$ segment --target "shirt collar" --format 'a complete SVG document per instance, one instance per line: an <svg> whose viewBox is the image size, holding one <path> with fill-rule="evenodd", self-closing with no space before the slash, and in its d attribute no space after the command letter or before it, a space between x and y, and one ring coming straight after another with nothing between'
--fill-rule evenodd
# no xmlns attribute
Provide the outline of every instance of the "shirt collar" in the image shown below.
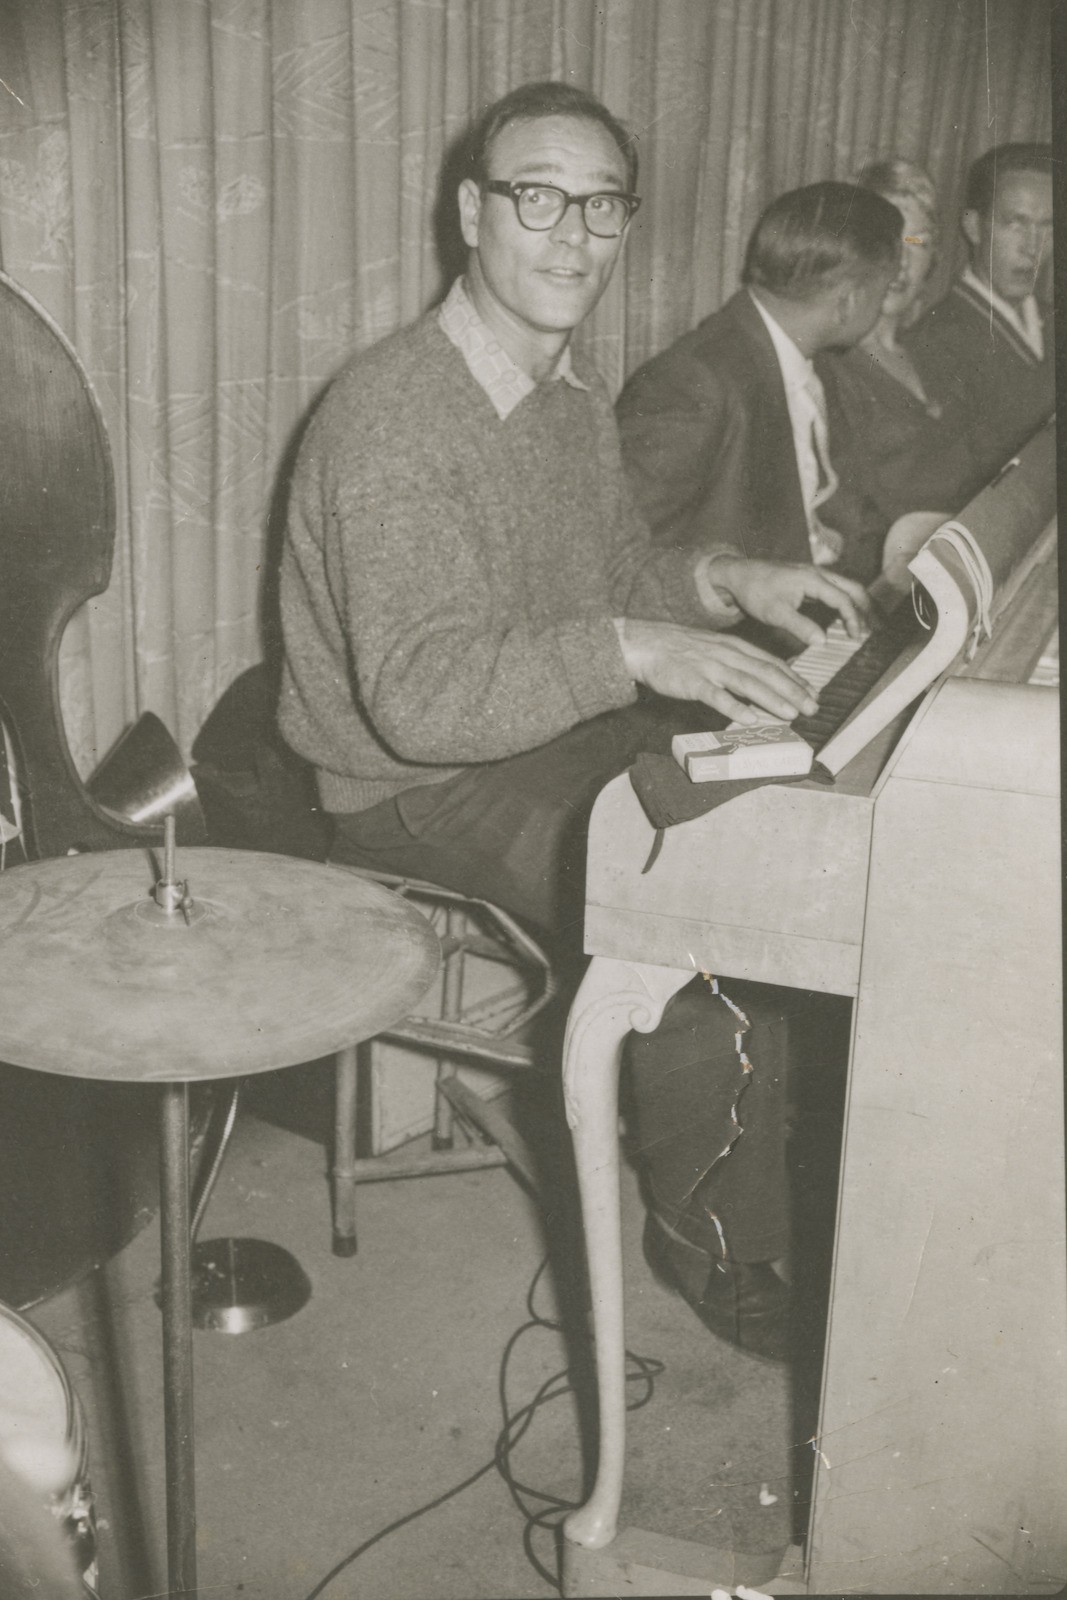
<svg viewBox="0 0 1067 1600"><path fill-rule="evenodd" d="M502 422L537 386L535 380L515 363L499 343L478 314L467 292L463 277L458 277L438 310L438 319L442 330L462 355L472 375L485 392ZM549 381L562 379L575 389L587 391L589 387L574 370L570 348L566 345Z"/></svg>
<svg viewBox="0 0 1067 1600"><path fill-rule="evenodd" d="M1015 328L1040 358L1043 354L1042 320L1035 295L1031 294L1016 305L1006 301L989 284L982 281L968 264L961 275L961 281L991 304L995 310Z"/></svg>
<svg viewBox="0 0 1067 1600"><path fill-rule="evenodd" d="M812 362L799 348L763 305L758 297L749 290L750 297L765 325L773 343L786 390L808 389L815 374Z"/></svg>

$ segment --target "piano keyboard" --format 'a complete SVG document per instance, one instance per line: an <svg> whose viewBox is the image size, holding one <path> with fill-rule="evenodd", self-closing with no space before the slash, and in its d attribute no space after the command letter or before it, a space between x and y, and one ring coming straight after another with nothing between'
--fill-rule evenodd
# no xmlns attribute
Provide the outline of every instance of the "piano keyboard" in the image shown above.
<svg viewBox="0 0 1067 1600"><path fill-rule="evenodd" d="M790 662L792 669L809 684L819 699L819 709L810 717L798 716L791 725L818 752L894 662L907 645L923 637L924 632L910 604L904 603L889 618L860 641L850 637L841 621L836 621L828 628L824 643L810 646ZM767 716L763 719L768 722L784 720Z"/></svg>
<svg viewBox="0 0 1067 1600"><path fill-rule="evenodd" d="M830 630L825 644L804 651L790 665L813 686L820 703L815 715L794 719L794 730L808 740L822 766L835 775L877 735L960 660L973 631L996 621L1024 584L1031 584L1055 553L1055 439L1050 424L1033 436L1013 462L1011 474L1002 472L963 509L961 520L940 530L942 549L935 533L908 564L913 579L926 594L932 627L924 629L906 598L858 647L838 622ZM1054 635L1029 680L1034 685L1058 685L1058 640L1052 627L1054 612L1044 624ZM1023 639L1027 662L1033 659ZM959 540L967 535L962 555Z"/></svg>
<svg viewBox="0 0 1067 1600"><path fill-rule="evenodd" d="M830 626L824 643L809 647L791 662L792 669L811 686L819 699L819 708L811 717L797 716L791 726L811 744L817 756L907 647L920 643L927 634L907 600L861 642L850 638L840 620ZM1033 685L1059 687L1059 651L1058 632L1054 632L1028 682Z"/></svg>
<svg viewBox="0 0 1067 1600"><path fill-rule="evenodd" d="M861 641L850 639L839 621L830 628L824 645L810 647L792 662L793 669L812 685L819 698L819 709L810 717L797 717L793 723L794 730L812 745L816 755L896 660L908 645L923 638L925 633L910 604L906 602L898 606L889 619Z"/></svg>

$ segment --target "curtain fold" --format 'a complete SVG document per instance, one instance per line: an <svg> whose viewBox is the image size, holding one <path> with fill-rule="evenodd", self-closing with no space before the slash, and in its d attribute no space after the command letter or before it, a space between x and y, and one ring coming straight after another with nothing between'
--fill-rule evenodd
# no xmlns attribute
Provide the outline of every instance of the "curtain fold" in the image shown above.
<svg viewBox="0 0 1067 1600"><path fill-rule="evenodd" d="M638 135L644 197L619 273L581 337L611 385L719 304L736 288L748 234L762 208L780 191L818 178L848 177L865 158L892 153L924 162L940 186L948 227L936 288L941 291L960 262L953 229L966 164L996 139L1050 138L1052 68L1046 0L564 0L4 0L0 19L0 265L54 317L75 344L99 397L114 454L118 526L112 585L71 623L62 651L64 709L75 761L87 773L130 720L147 708L163 717L185 752L221 691L265 650L287 467L309 407L345 358L422 312L445 288L457 241L452 204L441 202L440 173L471 116L519 81L557 75L593 88Z"/></svg>

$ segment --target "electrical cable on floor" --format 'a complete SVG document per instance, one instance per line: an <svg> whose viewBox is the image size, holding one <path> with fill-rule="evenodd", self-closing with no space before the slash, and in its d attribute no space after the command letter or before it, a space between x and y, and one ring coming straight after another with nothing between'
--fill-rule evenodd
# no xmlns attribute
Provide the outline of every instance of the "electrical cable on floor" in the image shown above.
<svg viewBox="0 0 1067 1600"><path fill-rule="evenodd" d="M537 1267L526 1295L528 1318L508 1339L500 1362L498 1392L503 1419L492 1458L471 1474L430 1501L386 1525L346 1555L317 1583L305 1600L317 1600L343 1571L381 1540L459 1495L496 1468L524 1519L523 1548L529 1562L546 1582L559 1592L558 1577L538 1559L532 1546L536 1529L557 1529L566 1514L581 1504L519 1482L511 1470L510 1453L527 1432L537 1411L545 1404L574 1391L565 1368L544 1381L531 1400L514 1412L508 1412L507 1375L509 1360L521 1337L536 1327L559 1333L561 1324L538 1313L532 1305L537 1285L548 1265L547 1255ZM655 1379L665 1368L661 1361L626 1351L626 1383L639 1382L644 1386L637 1398L627 1404L627 1411L639 1410L652 1399ZM525 1499L545 1502L539 1511L529 1508Z"/></svg>

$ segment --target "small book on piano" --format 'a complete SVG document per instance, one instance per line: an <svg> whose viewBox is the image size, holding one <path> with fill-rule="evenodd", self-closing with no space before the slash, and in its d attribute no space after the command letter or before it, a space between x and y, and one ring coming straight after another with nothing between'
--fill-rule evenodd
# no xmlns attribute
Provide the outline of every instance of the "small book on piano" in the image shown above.
<svg viewBox="0 0 1067 1600"><path fill-rule="evenodd" d="M787 724L776 722L734 726L718 732L699 732L676 735L672 741L672 755L693 782L702 782L763 777L802 776L810 772L813 760L813 747Z"/></svg>

